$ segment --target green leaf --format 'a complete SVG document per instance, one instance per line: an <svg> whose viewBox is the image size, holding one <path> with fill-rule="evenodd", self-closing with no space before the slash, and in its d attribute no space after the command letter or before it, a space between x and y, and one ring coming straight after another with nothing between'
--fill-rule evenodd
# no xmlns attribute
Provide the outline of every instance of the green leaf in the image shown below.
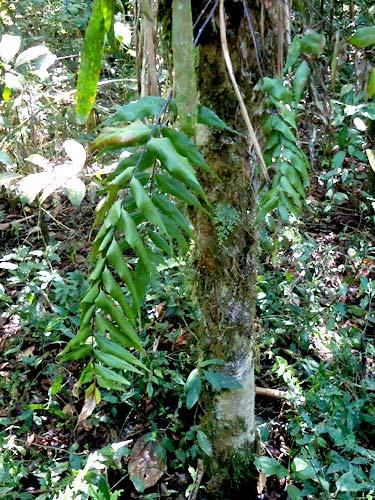
<svg viewBox="0 0 375 500"><path fill-rule="evenodd" d="M296 70L292 85L294 98L294 99L297 104L300 100L303 92L307 84L311 71L309 66L306 61L302 61Z"/></svg>
<svg viewBox="0 0 375 500"><path fill-rule="evenodd" d="M13 166L13 162L10 156L6 153L2 151L0 151L0 163L2 163L6 165ZM0 175L0 185L2 185L2 183L3 179L7 179L11 180L16 179L20 177L21 176L16 174L5 172L1 172Z"/></svg>
<svg viewBox="0 0 375 500"><path fill-rule="evenodd" d="M371 70L369 77L368 83L367 84L367 88L366 90L368 98L371 99L375 96L375 68L374 66ZM1 161L1 156L0 159Z"/></svg>
<svg viewBox="0 0 375 500"><path fill-rule="evenodd" d="M96 374L97 374L103 378L116 383L127 386L131 385L131 383L126 379L122 376L120 375L116 372L99 364L95 363L95 365L94 369Z"/></svg>
<svg viewBox="0 0 375 500"><path fill-rule="evenodd" d="M178 111L180 126L185 133L190 136L194 136L197 119L197 89L196 84L195 61L194 40L191 2L184 0L172 0L172 38L174 81L175 91L176 95L175 100Z"/></svg>
<svg viewBox="0 0 375 500"><path fill-rule="evenodd" d="M149 371L147 367L136 357L121 345L112 341L108 339L102 334L96 334L95 339L100 349L100 350L112 355L122 359L129 364L138 366L147 371ZM106 326L104 318L98 315L103 321L102 326L104 330Z"/></svg>
<svg viewBox="0 0 375 500"><path fill-rule="evenodd" d="M99 77L101 68L105 29L102 7L102 0L94 0L90 20L86 30L83 49L81 55L81 60L77 80L77 96L76 107L77 123L84 124L87 120L95 101L97 90L97 84Z"/></svg>
<svg viewBox="0 0 375 500"><path fill-rule="evenodd" d="M116 355L104 353L94 348L94 353L96 358L102 363L112 368L120 369L126 371L130 371L138 374L142 374L142 372L136 368L131 364L125 361Z"/></svg>
<svg viewBox="0 0 375 500"><path fill-rule="evenodd" d="M105 267L102 274L102 280L105 288L108 294L118 302L122 309L125 315L134 326L135 324L135 318L132 310L130 305L121 289L121 288L114 278L112 274L109 269Z"/></svg>
<svg viewBox="0 0 375 500"><path fill-rule="evenodd" d="M197 441L199 446L206 455L210 457L212 456L212 445L206 434L202 431L198 430L197 433Z"/></svg>
<svg viewBox="0 0 375 500"><path fill-rule="evenodd" d="M165 233L167 233L166 229L162 221L159 213L152 201L138 180L134 176L130 183L130 188L134 197L137 206L146 218L161 230Z"/></svg>
<svg viewBox="0 0 375 500"><path fill-rule="evenodd" d="M158 248L164 253L168 255L172 255L172 248L166 240L159 234L153 231L148 231L148 235L151 240L155 245Z"/></svg>
<svg viewBox="0 0 375 500"><path fill-rule="evenodd" d="M296 478L303 481L307 479L317 478L317 474L315 469L311 466L310 462L303 459L299 457L295 457L292 463L291 467L295 474Z"/></svg>
<svg viewBox="0 0 375 500"><path fill-rule="evenodd" d="M118 275L121 279L126 285L134 299L135 303L139 308L139 300L135 284L131 273L123 255L120 247L115 238L113 238L112 242L107 252L108 261L111 265L116 271Z"/></svg>
<svg viewBox="0 0 375 500"><path fill-rule="evenodd" d="M205 378L210 384L215 391L219 391L224 389L235 390L239 389L242 387L239 381L233 376L224 373L211 371L212 370L203 370L204 376Z"/></svg>
<svg viewBox="0 0 375 500"><path fill-rule="evenodd" d="M334 156L332 162L332 166L336 169L340 168L342 165L344 161L346 156L346 152L344 151L338 151Z"/></svg>
<svg viewBox="0 0 375 500"><path fill-rule="evenodd" d="M109 315L117 324L120 329L128 338L132 342L134 346L141 348L140 340L133 327L129 321L124 316L121 309L117 306L101 291L98 296L95 303L99 307Z"/></svg>
<svg viewBox="0 0 375 500"><path fill-rule="evenodd" d="M201 390L201 379L200 374L198 369L194 369L190 374L185 384L186 400L186 405L189 410L196 404L199 399L200 394Z"/></svg>
<svg viewBox="0 0 375 500"><path fill-rule="evenodd" d="M320 56L323 52L326 43L324 35L318 33L313 30L307 30L305 34L301 38L300 42L301 46L301 52L305 54L316 56Z"/></svg>
<svg viewBox="0 0 375 500"><path fill-rule="evenodd" d="M88 308L82 315L80 322L80 329L82 329L86 327L90 322L92 317L93 317L95 310L95 304L94 304Z"/></svg>
<svg viewBox="0 0 375 500"><path fill-rule="evenodd" d="M371 26L367 26L359 28L354 35L353 35L348 39L349 43L358 48L365 48L371 46L375 44L375 25Z"/></svg>
<svg viewBox="0 0 375 500"><path fill-rule="evenodd" d="M196 196L189 191L182 182L168 175L162 174L157 174L155 177L157 185L162 192L170 194L180 200L184 202L197 208L202 207Z"/></svg>
<svg viewBox="0 0 375 500"><path fill-rule="evenodd" d="M144 266L143 262L139 259L135 268L134 274L134 278L137 289L138 296L141 304L143 303L146 295L147 287L150 281L150 274Z"/></svg>
<svg viewBox="0 0 375 500"><path fill-rule="evenodd" d="M120 188L126 186L132 177L134 172L135 167L133 166L127 168L114 177L108 184L108 186L115 186Z"/></svg>
<svg viewBox="0 0 375 500"><path fill-rule="evenodd" d="M92 349L91 346L85 345L84 345L70 351L66 354L62 355L59 360L59 361L63 363L69 361L75 361L83 358L88 356L92 353Z"/></svg>
<svg viewBox="0 0 375 500"><path fill-rule="evenodd" d="M206 172L210 172L211 170L205 160L189 137L182 132L176 130L170 127L162 127L162 135L170 139L174 146L177 152L188 159L191 164L199 167Z"/></svg>
<svg viewBox="0 0 375 500"><path fill-rule="evenodd" d="M93 282L97 280L101 275L105 265L106 259L105 257L100 257L97 262L94 269L91 273L89 277L89 280Z"/></svg>
<svg viewBox="0 0 375 500"><path fill-rule="evenodd" d="M287 487L287 491L289 499L292 500L303 500L303 496L301 492L296 486L292 485L288 485Z"/></svg>
<svg viewBox="0 0 375 500"><path fill-rule="evenodd" d="M162 166L167 169L172 176L183 182L191 189L198 194L200 194L204 199L205 195L195 175L194 170L187 159L178 153L169 138L153 138L147 143L147 148L154 153L156 157L160 160Z"/></svg>
<svg viewBox="0 0 375 500"><path fill-rule="evenodd" d="M170 201L165 197L154 193L152 196L152 200L159 209L161 211L166 215L173 221L190 236L192 236L192 230L189 224L182 213L176 206L175 204Z"/></svg>
<svg viewBox="0 0 375 500"><path fill-rule="evenodd" d="M137 120L129 125L122 127L108 127L104 128L96 139L90 144L90 151L92 151L109 147L115 147L120 148L128 146L134 146L146 143L150 137L151 133L150 129L139 120Z"/></svg>
<svg viewBox="0 0 375 500"><path fill-rule="evenodd" d="M175 239L178 244L182 247L186 246L187 242L184 236L175 223L167 216L163 214L162 213L162 218L165 225L168 233L171 238Z"/></svg>
<svg viewBox="0 0 375 500"><path fill-rule="evenodd" d="M261 90L278 101L282 101L285 103L290 103L292 100L292 95L290 91L284 86L280 78L273 78L265 77L262 81L262 85Z"/></svg>
<svg viewBox="0 0 375 500"><path fill-rule="evenodd" d="M96 380L99 386L107 390L115 391L113 390L122 391L127 391L129 390L127 386L123 385L117 383L107 379L98 374L96 374Z"/></svg>
<svg viewBox="0 0 375 500"><path fill-rule="evenodd" d="M161 97L147 96L142 98L128 104L118 109L115 115L110 120L111 123L122 121L128 121L132 122L136 120L142 120L146 118L152 117L156 117L160 114L164 107L166 103L165 99Z"/></svg>
<svg viewBox="0 0 375 500"><path fill-rule="evenodd" d="M287 57L282 73L286 74L290 67L291 68L297 62L300 56L301 43L300 42L300 37L296 36L297 37L294 37L292 42L288 50Z"/></svg>
<svg viewBox="0 0 375 500"><path fill-rule="evenodd" d="M75 336L69 341L63 350L57 355L60 357L64 355L68 352L70 351L77 346L85 342L92 332L91 327L86 327L84 328L79 330Z"/></svg>
<svg viewBox="0 0 375 500"><path fill-rule="evenodd" d="M126 241L129 243L130 247L134 249L138 256L142 261L144 265L147 272L152 273L154 268L151 262L141 239L137 231L137 227L132 218L127 211L123 209L120 221L121 221L121 230L124 232Z"/></svg>
<svg viewBox="0 0 375 500"><path fill-rule="evenodd" d="M84 303L91 305L93 304L96 298L99 293L99 287L97 284L93 286L89 286L88 290L85 295L82 299L81 302Z"/></svg>
<svg viewBox="0 0 375 500"><path fill-rule="evenodd" d="M221 130L226 130L230 132L239 135L243 135L230 127L222 120L217 116L215 112L204 106L198 104L198 117L197 119L198 123L212 127Z"/></svg>
<svg viewBox="0 0 375 500"><path fill-rule="evenodd" d="M124 332L98 313L96 313L96 324L98 331L104 334L107 330L109 333L111 338L115 342L123 346L128 347L134 347L140 352L144 352L143 347L138 343L140 342L135 343L131 340L130 340L128 335L124 334Z"/></svg>
<svg viewBox="0 0 375 500"><path fill-rule="evenodd" d="M271 476L275 475L280 479L285 478L288 474L288 470L282 465L273 457L267 457L261 456L263 457L256 457L254 461L256 467L267 476Z"/></svg>
<svg viewBox="0 0 375 500"><path fill-rule="evenodd" d="M102 0L102 11L104 22L105 31L109 42L114 50L116 46L114 32L114 14L115 0Z"/></svg>

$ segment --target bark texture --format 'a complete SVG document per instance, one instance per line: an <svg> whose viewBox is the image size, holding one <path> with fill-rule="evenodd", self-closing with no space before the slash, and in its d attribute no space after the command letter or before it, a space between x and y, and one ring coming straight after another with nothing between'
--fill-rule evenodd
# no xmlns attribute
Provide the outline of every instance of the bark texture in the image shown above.
<svg viewBox="0 0 375 500"><path fill-rule="evenodd" d="M254 356L255 330L254 326L255 308L256 250L252 225L254 200L253 177L254 162L249 153L246 140L229 133L216 133L200 128L197 134L197 142L217 177L203 177L201 181L210 201L217 211L215 224L202 214L198 216L195 224L198 243L196 265L198 276L198 295L204 322L201 337L201 346L205 353L223 360L226 373L236 377L243 389L221 391L211 404L205 419L205 426L212 438L217 469L239 457L250 453L255 439L254 406L255 393L254 380ZM212 30L201 38L199 50L198 85L200 102L215 111L224 121L237 129L245 130L240 118L238 103L227 74L222 54L219 33ZM242 2L226 1L228 44L237 81L241 88L246 105L250 110L253 87L259 78L258 67L250 32L244 14ZM215 474L215 484L220 487L218 478Z"/></svg>

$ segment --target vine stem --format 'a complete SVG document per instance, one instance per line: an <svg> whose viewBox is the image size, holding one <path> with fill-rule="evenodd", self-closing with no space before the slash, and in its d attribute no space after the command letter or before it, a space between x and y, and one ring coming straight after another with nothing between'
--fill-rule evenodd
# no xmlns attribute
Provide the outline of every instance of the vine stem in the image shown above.
<svg viewBox="0 0 375 500"><path fill-rule="evenodd" d="M267 182L271 182L269 176L260 145L251 122L250 118L238 85L234 74L233 67L229 52L226 34L226 29L224 13L224 0L220 0L219 8L220 30L220 34L222 50L225 62L230 79L237 98L239 103L242 115L248 130L250 142L254 147L257 153L260 163L262 173Z"/></svg>

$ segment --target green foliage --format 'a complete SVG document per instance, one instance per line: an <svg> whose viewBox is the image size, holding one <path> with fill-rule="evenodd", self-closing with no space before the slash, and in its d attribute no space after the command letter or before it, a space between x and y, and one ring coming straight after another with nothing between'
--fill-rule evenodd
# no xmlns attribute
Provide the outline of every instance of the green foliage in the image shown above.
<svg viewBox="0 0 375 500"><path fill-rule="evenodd" d="M306 61L302 61L295 70L291 88L280 77L272 79L267 77L263 79L261 88L267 97L270 113L264 121L263 130L267 139L264 149L264 157L266 164L274 173L271 186L261 196L259 203L259 211L257 217L257 222L263 221L268 214L276 210L282 221L287 222L292 213L296 218L301 214L306 194L306 189L309 185L308 161L298 142L297 123L297 107L310 76L310 68ZM300 47L296 50L296 42L294 41L291 46L285 68L291 69L298 61Z"/></svg>
<svg viewBox="0 0 375 500"><path fill-rule="evenodd" d="M223 203L218 203L215 209L215 223L218 237L220 244L225 244L225 242L230 236L233 232L240 221L240 214L235 208Z"/></svg>
<svg viewBox="0 0 375 500"><path fill-rule="evenodd" d="M205 196L196 176L194 166L208 167L191 141L182 133L165 125L162 120L170 102L152 98L146 98L125 106L113 116L117 127L104 128L91 145L92 150L120 149L127 152L119 162L118 166L105 182L103 192L105 196L98 208L96 222L100 227L93 242L91 259L92 265L87 294L82 298L80 327L75 338L70 341L60 355L61 362L91 357L78 384L92 384L86 395L86 400L94 398L95 388L126 390L130 383L126 376L129 371L140 374L147 369L128 349L133 348L143 354L141 311L149 283L153 280L158 265L175 252L176 246L186 246L192 234L191 227L180 207L181 203L200 208ZM201 120L211 123L215 114L203 112ZM140 120L153 116L156 121L152 123ZM125 117L131 124L120 124Z"/></svg>

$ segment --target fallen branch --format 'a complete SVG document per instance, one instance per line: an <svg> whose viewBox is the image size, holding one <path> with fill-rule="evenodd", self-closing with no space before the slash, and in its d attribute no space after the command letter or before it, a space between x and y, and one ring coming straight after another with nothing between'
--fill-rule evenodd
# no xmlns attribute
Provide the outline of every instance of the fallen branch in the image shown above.
<svg viewBox="0 0 375 500"><path fill-rule="evenodd" d="M259 387L256 387L256 396L268 397L274 399L285 399L287 396L287 392L282 390Z"/></svg>

